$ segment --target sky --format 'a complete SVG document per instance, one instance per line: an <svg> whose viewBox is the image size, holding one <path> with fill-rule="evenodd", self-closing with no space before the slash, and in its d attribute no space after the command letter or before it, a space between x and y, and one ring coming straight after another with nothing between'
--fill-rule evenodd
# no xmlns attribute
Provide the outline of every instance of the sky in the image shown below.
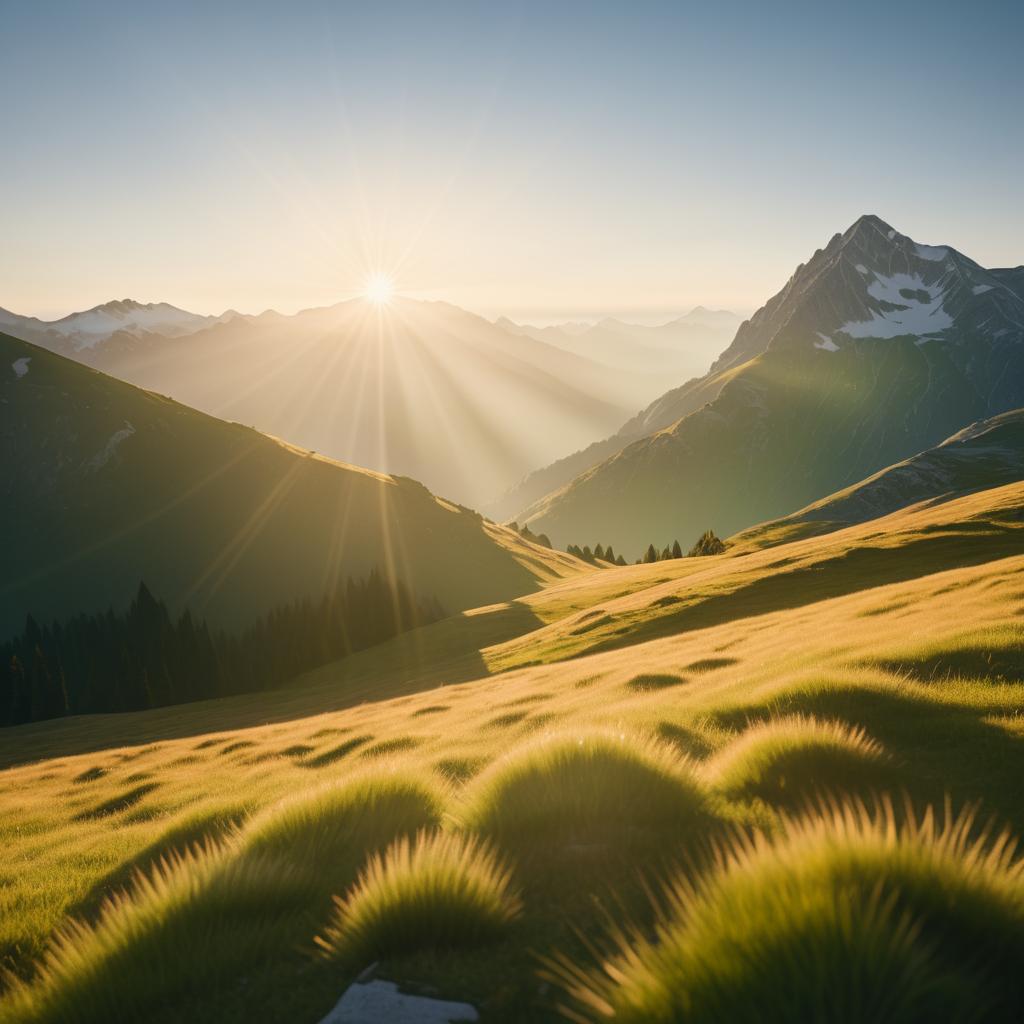
<svg viewBox="0 0 1024 1024"><path fill-rule="evenodd" d="M167 301L198 312L296 310L358 296L372 273L389 274L402 294L449 301L478 312L540 322L612 314L653 322L702 304L749 313L781 287L797 265L864 212L875 213L920 242L949 243L989 267L1024 263L1024 60L1024 5L1006 2L712 3L386 3L67 3L0 0L0 132L6 144L0 166L0 307L49 319L114 298Z"/></svg>

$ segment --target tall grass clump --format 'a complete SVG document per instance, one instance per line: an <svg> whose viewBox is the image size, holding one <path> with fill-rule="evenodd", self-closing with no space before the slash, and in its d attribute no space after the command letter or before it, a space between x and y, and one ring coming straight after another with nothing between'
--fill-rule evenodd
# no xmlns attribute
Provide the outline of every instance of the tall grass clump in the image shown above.
<svg viewBox="0 0 1024 1024"><path fill-rule="evenodd" d="M398 835L408 835L440 823L444 800L442 789L428 775L421 778L399 772L369 771L345 782L318 788L273 805L252 819L240 839L241 855L248 857L269 857L292 866L317 888L329 892L349 883L367 853L383 848Z"/></svg>
<svg viewBox="0 0 1024 1024"><path fill-rule="evenodd" d="M615 939L614 952L595 968L557 960L551 971L571 995L577 1021L651 1022L761 1022L804 1021L854 1022L1017 1021L1024 996L1024 872L1007 835L975 834L971 817L949 818L940 825L931 812L898 825L890 804L869 813L860 805L832 806L788 823L785 834L775 843L761 835L737 839L720 854L715 868L695 882L682 877L668 889L655 939L622 931Z"/></svg>
<svg viewBox="0 0 1024 1024"><path fill-rule="evenodd" d="M354 966L384 956L419 949L434 949L474 945L498 937L520 912L521 904L512 887L510 868L487 843L455 834L421 832L414 840L402 836L383 853L374 854L361 872L357 882L345 897L335 897L334 915L326 931L315 941L328 954Z"/></svg>
<svg viewBox="0 0 1024 1024"><path fill-rule="evenodd" d="M792 804L817 793L848 791L861 792L889 781L890 774L888 758L883 748L860 728L835 721L823 721L810 716L794 715L770 720L752 725L709 760L703 772L706 782L731 799L746 799L757 797L774 804Z"/></svg>
<svg viewBox="0 0 1024 1024"><path fill-rule="evenodd" d="M98 1024L111 1021L148 1019L150 1009L165 1005L169 999L200 995L232 969L267 956L279 945L280 921L303 905L302 886L293 873L262 861L233 859L229 846L209 844L162 858L150 873L136 875L131 893L119 893L105 902L95 927L72 920L57 933L29 981L10 980L10 990L0 1006L0 1019L6 1024Z"/></svg>
<svg viewBox="0 0 1024 1024"><path fill-rule="evenodd" d="M33 978L25 983L13 982L10 997L0 1004L0 1021L64 1024L98 1024L123 1020L174 1019L173 1006L218 991L218 999L241 998L236 978L262 970L294 954L307 941L309 916L322 913L331 893L351 884L365 857L401 836L438 823L441 811L440 791L426 782L392 773L368 773L344 784L316 790L265 809L224 841L163 858L151 873L137 875L132 890L106 902L94 927L73 921L56 937Z"/></svg>
<svg viewBox="0 0 1024 1024"><path fill-rule="evenodd" d="M683 833L708 816L708 799L689 762L668 745L629 734L592 732L548 735L521 746L485 770L468 788L461 821L472 830L493 836L503 844L519 848L558 842L599 841L619 843L644 836Z"/></svg>

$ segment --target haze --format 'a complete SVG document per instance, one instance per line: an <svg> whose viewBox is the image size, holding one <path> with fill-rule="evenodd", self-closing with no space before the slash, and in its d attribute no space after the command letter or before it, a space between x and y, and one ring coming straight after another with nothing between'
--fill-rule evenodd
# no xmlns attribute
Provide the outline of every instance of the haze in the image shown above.
<svg viewBox="0 0 1024 1024"><path fill-rule="evenodd" d="M208 312L300 309L354 296L372 273L389 273L405 296L447 300L482 314L538 321L611 314L654 322L702 304L752 311L833 231L870 209L928 243L952 240L990 267L1018 262L1022 216L1017 173L1024 153L1018 106L1024 83L1018 48L1024 22L1015 4L983 3L971 19L947 16L943 4L861 4L822 20L817 5L611 5L462 5L206 4L179 3L159 10L112 4L5 4L0 84L8 101L0 111L0 128L9 144L0 171L0 193L19 201L4 208L3 306L49 319L123 295Z"/></svg>

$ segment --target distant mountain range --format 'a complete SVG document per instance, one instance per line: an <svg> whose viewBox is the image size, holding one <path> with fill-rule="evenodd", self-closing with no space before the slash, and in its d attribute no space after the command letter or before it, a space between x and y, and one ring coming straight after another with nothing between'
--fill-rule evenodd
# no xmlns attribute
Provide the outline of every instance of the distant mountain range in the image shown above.
<svg viewBox="0 0 1024 1024"><path fill-rule="evenodd" d="M156 339L180 337L216 323L229 320L240 315L231 310L217 317L195 314L166 303L140 303L130 299L112 301L53 321L45 321L17 314L0 308L0 330L58 353L95 365L115 359L123 352L145 347Z"/></svg>
<svg viewBox="0 0 1024 1024"><path fill-rule="evenodd" d="M127 605L141 579L176 610L187 607L218 625L241 626L270 609L301 597L317 598L338 580L378 569L407 583L417 594L436 597L448 611L509 599L537 588L539 582L582 568L572 557L540 547L470 511L433 496L423 485L331 461L236 424L226 423L12 337L0 333L0 534L3 538L3 572L0 576L0 640L23 627L28 612L43 620Z"/></svg>
<svg viewBox="0 0 1024 1024"><path fill-rule="evenodd" d="M920 245L874 216L864 216L798 268L784 288L738 329L735 338L705 376L667 393L610 439L540 475L557 488L515 516L559 543L612 543L620 550L696 536L709 526L724 535L799 508L937 444L969 424L1024 405L1024 268L987 270L950 247ZM580 471L570 483L558 479L567 470Z"/></svg>
<svg viewBox="0 0 1024 1024"><path fill-rule="evenodd" d="M535 330L503 322L497 325L450 305L401 299L384 309L359 300L287 316L271 312L249 317L230 311L219 317L202 317L165 304L142 305L125 299L48 323L0 311L0 329L133 383L164 393L216 416L242 422L345 461L422 480L435 491L475 507L484 507L529 472L611 431L662 388L670 367L704 367L729 336L731 314L699 311L664 327L648 328L608 321L576 334L554 328Z"/></svg>
<svg viewBox="0 0 1024 1024"><path fill-rule="evenodd" d="M632 324L606 317L595 324L569 323L539 328L515 323L506 318L500 318L495 325L514 334L524 335L603 363L630 374L658 375L663 388L666 377L683 380L706 373L711 364L733 338L742 318L730 312L697 307L688 314L663 324L652 326Z"/></svg>

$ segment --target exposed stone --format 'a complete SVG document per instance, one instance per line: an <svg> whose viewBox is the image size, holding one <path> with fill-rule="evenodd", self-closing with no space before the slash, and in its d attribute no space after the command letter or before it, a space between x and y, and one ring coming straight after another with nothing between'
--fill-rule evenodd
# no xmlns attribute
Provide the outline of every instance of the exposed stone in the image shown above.
<svg viewBox="0 0 1024 1024"><path fill-rule="evenodd" d="M321 1020L320 1024L413 1024L454 1024L458 1022L477 1022L479 1018L476 1009L467 1003L452 1002L402 993L394 982L377 980L351 985L330 1013Z"/></svg>

